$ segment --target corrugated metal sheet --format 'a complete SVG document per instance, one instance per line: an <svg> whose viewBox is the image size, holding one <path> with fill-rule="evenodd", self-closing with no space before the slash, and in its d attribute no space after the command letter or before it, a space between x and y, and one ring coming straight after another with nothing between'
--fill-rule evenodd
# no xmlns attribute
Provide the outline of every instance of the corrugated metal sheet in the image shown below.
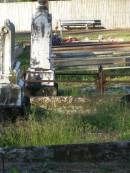
<svg viewBox="0 0 130 173"><path fill-rule="evenodd" d="M52 13L53 19L53 27L55 27L57 23L61 19L99 19L101 20L104 27L109 28L126 28L130 27L130 0L73 0L69 1L53 1L49 2L49 5L50 13ZM0 26L3 25L5 19L9 18L15 25L16 27L16 31L30 31L32 14L34 13L37 3L33 2L22 2L20 3L1 3L0 6Z"/></svg>

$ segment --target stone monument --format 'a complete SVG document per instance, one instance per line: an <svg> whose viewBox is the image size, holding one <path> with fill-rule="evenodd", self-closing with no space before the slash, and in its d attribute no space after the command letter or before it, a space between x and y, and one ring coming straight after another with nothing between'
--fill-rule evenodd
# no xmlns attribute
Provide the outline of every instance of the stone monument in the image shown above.
<svg viewBox="0 0 130 173"><path fill-rule="evenodd" d="M6 20L4 25L1 29L0 27L0 106L5 107L21 107L22 105L22 95L21 88L23 84L21 82L19 77L20 69L20 62L15 60L15 28L13 24L8 20Z"/></svg>
<svg viewBox="0 0 130 173"><path fill-rule="evenodd" d="M48 1L46 0L39 0L38 3L38 5L34 16L33 16L31 28L31 52L30 63L30 67L27 72L26 79L29 83L27 83L27 88L33 93L35 92L36 95L52 95L51 92L54 88L54 80L55 76L54 74L54 70L50 61L52 54L52 18L48 11Z"/></svg>

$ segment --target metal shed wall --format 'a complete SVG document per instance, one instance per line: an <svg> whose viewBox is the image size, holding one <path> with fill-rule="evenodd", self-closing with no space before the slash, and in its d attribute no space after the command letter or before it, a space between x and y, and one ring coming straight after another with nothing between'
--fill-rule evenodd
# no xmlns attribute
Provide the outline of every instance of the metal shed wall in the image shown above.
<svg viewBox="0 0 130 173"><path fill-rule="evenodd" d="M68 1L50 1L49 4L50 13L52 13L53 19L53 27L55 27L57 22L61 19L100 19L104 27L113 29L116 28L130 28L130 0L72 0ZM31 21L32 15L35 11L35 10L37 3L35 2L20 2L18 3L0 3L0 26L3 25L5 19L9 18L15 25L16 27L16 31L24 32L25 31L30 31L31 27Z"/></svg>

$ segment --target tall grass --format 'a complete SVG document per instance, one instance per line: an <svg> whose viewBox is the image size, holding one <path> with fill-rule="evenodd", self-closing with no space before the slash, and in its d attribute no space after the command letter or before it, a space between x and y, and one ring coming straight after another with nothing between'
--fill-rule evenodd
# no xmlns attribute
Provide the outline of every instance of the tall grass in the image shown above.
<svg viewBox="0 0 130 173"><path fill-rule="evenodd" d="M103 142L123 140L130 140L130 110L129 106L125 106L121 107L119 104L107 103L103 103L96 106L95 109L91 108L92 109L89 113L75 114L71 114L59 113L55 110L47 112L40 110L40 114L37 118L37 111L34 107L28 121L18 121L14 124L8 123L3 126L1 124L0 141L0 146L41 146L45 145L66 144L78 143L99 142Z"/></svg>

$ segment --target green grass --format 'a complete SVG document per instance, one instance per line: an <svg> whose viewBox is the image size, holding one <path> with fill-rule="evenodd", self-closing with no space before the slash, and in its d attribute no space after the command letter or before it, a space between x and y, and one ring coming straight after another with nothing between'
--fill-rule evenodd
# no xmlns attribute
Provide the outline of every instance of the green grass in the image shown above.
<svg viewBox="0 0 130 173"><path fill-rule="evenodd" d="M111 141L130 140L130 108L126 106L122 107L117 103L110 103L101 103L97 105L90 107L88 113L80 113L68 114L63 111L59 113L56 109L48 111L43 110L39 108L33 107L33 108L28 121L18 121L14 124L9 123L3 126L1 124L0 146L29 146L41 146L45 145L66 144L78 143L105 142Z"/></svg>
<svg viewBox="0 0 130 173"><path fill-rule="evenodd" d="M69 36L78 38L80 40L84 40L87 36L89 40L97 40L99 35L103 35L104 39L106 39L110 38L115 39L116 37L116 39L120 38L124 40L125 41L130 41L130 32L128 31L121 31L123 32L117 31L113 31L109 32L104 31L100 32L96 32L88 33L84 34L86 33L78 34L69 34L65 33L63 34L63 38L65 38ZM22 43L26 42L30 42L30 34L28 33L26 34L16 34L16 42Z"/></svg>
<svg viewBox="0 0 130 173"><path fill-rule="evenodd" d="M18 59L21 63L21 69L22 71L26 71L28 69L30 61L30 48L29 47L25 47L24 51L23 52L19 57Z"/></svg>
<svg viewBox="0 0 130 173"><path fill-rule="evenodd" d="M46 110L38 107L33 107L29 117L29 121L20 121L20 120L13 124L9 123L0 126L0 146L41 146L46 145L65 144L80 143L99 142L103 142L125 140L130 140L130 108L126 106L121 107L119 103L109 102L109 99L107 103L101 102L98 104L93 104L88 107L84 105L84 110L89 110L84 113L79 112L75 113L67 113L62 110L63 106L60 107L60 112L55 108L50 110ZM78 94L77 86L80 87L85 86L78 83L72 86L69 84L61 84L58 89L65 89L65 86L69 88L67 95L77 96ZM25 48L23 55L18 58L22 63L22 71L26 70L29 65L29 48ZM87 77L79 77L75 76L69 77L60 77L59 75L58 79L66 79L81 80L79 79L93 80L93 78ZM125 37L130 38L130 33L115 33L104 33L106 37L110 35L117 36L121 36ZM112 70L108 72L117 74L122 73L127 74L128 70ZM91 35L90 33L91 38L89 39L94 39L98 37L98 33ZM15 38L20 41L25 39L19 37ZM69 105L75 108L74 105Z"/></svg>
<svg viewBox="0 0 130 173"><path fill-rule="evenodd" d="M20 169L15 168L11 168L9 172L10 173L20 173L22 172L18 170ZM22 173L31 173L29 171L25 171Z"/></svg>
<svg viewBox="0 0 130 173"><path fill-rule="evenodd" d="M103 32L103 31L101 32L90 33L82 34L64 34L63 37L65 38L69 36L71 37L75 37L79 39L80 40L85 40L83 39L88 38L90 40L97 40L99 35L102 35L104 39L112 38L113 39L123 39L125 41L130 41L130 33L127 31L122 32L118 31L106 32L107 31Z"/></svg>
<svg viewBox="0 0 130 173"><path fill-rule="evenodd" d="M16 42L20 43L29 42L30 42L31 38L30 34L28 33L26 34L16 34L15 38Z"/></svg>

